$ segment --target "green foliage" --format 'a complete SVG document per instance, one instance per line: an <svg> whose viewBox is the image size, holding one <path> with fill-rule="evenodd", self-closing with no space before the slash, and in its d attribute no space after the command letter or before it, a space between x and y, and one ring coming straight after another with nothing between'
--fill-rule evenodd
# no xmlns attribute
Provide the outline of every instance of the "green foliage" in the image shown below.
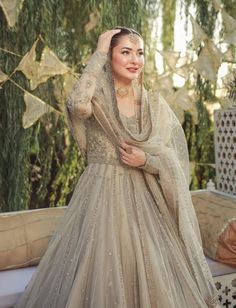
<svg viewBox="0 0 236 308"><path fill-rule="evenodd" d="M174 0L170 0L168 1L162 1L163 11L163 29L162 38L163 48L166 49L173 49L174 39L174 27L176 8L176 1Z"/></svg>
<svg viewBox="0 0 236 308"><path fill-rule="evenodd" d="M32 128L22 129L22 117L25 107L22 92L8 80L0 91L1 104L0 109L1 122L0 143L1 148L0 167L0 211L7 211L66 205L69 200L78 179L85 166L83 161L72 138L68 136L68 130L63 116L58 117L53 113L45 115ZM134 28L144 34L144 38L150 38L153 10L157 1L119 1L95 0L91 1L73 0L68 1L60 0L45 0L39 1L25 0L16 25L12 28L8 29L5 17L0 8L0 47L13 51L23 56L29 50L36 39L40 35L45 43L54 51L61 60L66 62L78 72L81 73L87 59L96 46L98 35L103 31L118 25L123 25ZM33 93L57 109L63 108L57 101L53 92L52 78L45 83L40 85ZM0 67L7 75L11 73L22 58L0 51ZM85 25L89 22L90 14L96 12L100 15L99 24L91 32L85 33ZM28 82L20 72L13 76L14 80L26 90L30 90ZM37 60L40 60L41 52L44 44L42 42L37 48Z"/></svg>
<svg viewBox="0 0 236 308"><path fill-rule="evenodd" d="M1 172L0 183L0 200L1 202L0 207L1 211L16 210L26 208L29 199L30 189L30 183L28 179L29 168L28 161L28 154L32 129L27 130L27 131L22 128L21 120L24 109L24 103L21 91L8 81L0 91L1 108L0 110L1 122L0 120L1 129L0 148L1 146L0 157L0 168ZM1 47L14 51L19 54L23 54L26 50L26 46L18 46L18 39L15 29L7 30L7 25L4 17L2 11L0 13L0 37ZM19 58L16 56L4 53L1 50L0 55L0 66L4 72L10 75L19 62ZM16 80L22 87L27 87L27 83L21 74L17 72L12 79Z"/></svg>
<svg viewBox="0 0 236 308"><path fill-rule="evenodd" d="M234 0L222 0L222 2L224 5L226 11L229 12L230 15L234 18L236 18L236 1Z"/></svg>
<svg viewBox="0 0 236 308"><path fill-rule="evenodd" d="M213 125L206 107L204 103L206 101L213 101L214 97L214 88L210 82L199 75L197 76L196 90L199 98L197 102L198 118L198 124L194 125L188 121L190 121L189 117L185 118L185 130L188 141L190 157L190 160L195 162L195 168L191 184L191 189L199 189L206 188L206 184L210 178L211 179L215 180L215 170L207 165L208 163L214 164L215 159L214 156L214 134ZM213 37L214 28L217 15L213 8L207 0L195 0L194 2L197 10L196 13L196 19L197 21L209 37ZM199 53L202 47L201 45L197 51ZM187 133L189 129L192 133Z"/></svg>
<svg viewBox="0 0 236 308"><path fill-rule="evenodd" d="M48 199L56 176L59 176L54 167L58 161L59 151L63 152L64 128L65 125L63 117L55 120L55 115L49 114L45 116L34 126L25 130L22 126L22 117L25 107L23 97L23 92L7 80L0 93L1 97L1 150L2 148L0 161L1 167L1 202L0 207L1 211L8 211L49 206ZM29 0L25 0L22 11L19 16L16 26L11 29L7 27L6 20L1 10L0 17L1 26L0 35L1 47L19 54L23 56L31 47L36 38L41 35L46 43L62 58L66 58L67 54L65 39L64 26L64 1L44 1L38 2ZM57 108L57 102L54 96L53 91L52 83L48 82L39 86L33 93L53 106ZM0 51L0 67L5 73L10 74L20 61L19 57ZM14 80L25 89L29 90L29 85L25 78L20 72L13 76ZM62 199L65 200L65 196L70 192L70 188L63 190ZM74 181L66 174L64 174L65 182ZM59 161L62 165L69 159L63 157L64 161ZM40 59L40 48L37 55ZM68 148L75 147L71 143Z"/></svg>
<svg viewBox="0 0 236 308"><path fill-rule="evenodd" d="M59 58L77 71L81 73L89 56L96 47L97 39L100 33L117 25L123 25L134 28L143 34L147 61L154 62L156 43L152 36L152 28L159 9L162 8L163 22L163 31L162 36L164 49L172 49L174 40L174 28L176 1L132 0L121 1L95 0L86 1L78 0L44 0L40 1L30 0L25 0L16 25L12 28L8 28L4 14L0 8L0 46L23 56L31 47L40 34L43 40L37 47L37 59L40 60L42 49L45 43L56 53ZM0 91L0 123L1 127L0 136L1 153L0 158L0 211L8 211L65 205L69 201L75 185L85 166L75 144L70 135L63 116L58 116L53 113L45 115L31 128L23 129L22 124L22 117L25 107L23 96L23 92L8 80ZM199 125L194 125L190 114L186 113L184 127L188 143L191 160L196 162L195 172L191 187L195 189L205 187L206 181L214 176L214 169L203 164L214 162L213 138L213 126L204 103L206 100L211 101L214 96L214 89L208 81L198 76L196 87L200 98L197 103L199 118ZM208 0L186 0L180 4L185 6L186 16L190 5L194 4L197 10L197 21L211 38L217 14ZM61 78L55 77L40 85L33 93L58 110L62 110L63 106L55 99L53 81ZM12 73L19 62L21 57L0 51L0 68L8 75ZM11 78L26 90L30 90L29 84L25 77L22 73L18 72ZM89 21L92 13L99 15L98 23L89 33L84 30ZM223 0L226 9L235 18L236 7L231 0Z"/></svg>

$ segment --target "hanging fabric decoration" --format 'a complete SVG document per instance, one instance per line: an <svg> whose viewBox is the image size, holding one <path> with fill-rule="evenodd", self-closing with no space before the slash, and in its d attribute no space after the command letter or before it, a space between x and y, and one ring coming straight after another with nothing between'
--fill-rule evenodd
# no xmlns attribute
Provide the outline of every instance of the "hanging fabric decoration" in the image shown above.
<svg viewBox="0 0 236 308"><path fill-rule="evenodd" d="M212 0L212 4L215 10L217 11L221 10L222 6L223 6L220 0Z"/></svg>
<svg viewBox="0 0 236 308"><path fill-rule="evenodd" d="M193 63L193 65L200 74L206 78L214 82L216 81L217 75L218 70L221 63L222 57L222 55L219 49L209 40L205 40L204 42L204 46L201 51L197 61Z"/></svg>
<svg viewBox="0 0 236 308"><path fill-rule="evenodd" d="M69 96L73 89L76 82L77 80L78 82L78 73L77 75L74 73L68 73L63 76L63 81L56 79L53 81L54 89L54 94L57 100L60 104L60 107L63 112L64 109L64 105L68 99Z"/></svg>
<svg viewBox="0 0 236 308"><path fill-rule="evenodd" d="M173 81L172 74L168 73L161 74L163 75L158 76L157 82L155 83L155 87L153 87L153 89L159 91L159 92L163 97L167 97L171 92L172 95L173 91Z"/></svg>
<svg viewBox="0 0 236 308"><path fill-rule="evenodd" d="M193 39L192 41L195 48L197 48L200 44L203 41L209 38L207 36L206 34L200 26L190 14L190 19L192 24L193 30Z"/></svg>
<svg viewBox="0 0 236 308"><path fill-rule="evenodd" d="M170 104L171 107L174 111L180 122L183 123L184 121L184 111L189 111L191 114L193 118L194 123L196 124L198 120L198 114L195 102L196 101L196 97L190 93L186 86L183 86L166 97L166 98Z"/></svg>
<svg viewBox="0 0 236 308"><path fill-rule="evenodd" d="M186 64L186 65L179 67L176 68L174 72L175 73L184 78L185 79L187 79L189 76L191 64L189 65Z"/></svg>
<svg viewBox="0 0 236 308"><path fill-rule="evenodd" d="M23 4L24 0L0 0L0 5L2 8L7 21L9 27L13 27L17 21L18 16Z"/></svg>
<svg viewBox="0 0 236 308"><path fill-rule="evenodd" d="M35 89L39 84L44 82L49 78L52 76L58 75L62 75L66 73L70 70L70 68L66 66L63 62L61 62L55 54L50 48L46 46L43 51L40 63L38 65L38 80L32 80L32 89Z"/></svg>
<svg viewBox="0 0 236 308"><path fill-rule="evenodd" d="M186 79L189 77L190 67L191 67L191 63L188 63L189 58L188 55L186 55L182 57L180 57L180 52L168 51L163 51L157 50L163 57L171 71Z"/></svg>
<svg viewBox="0 0 236 308"><path fill-rule="evenodd" d="M97 26L99 22L100 18L100 14L98 10L96 10L96 11L90 14L89 17L89 21L85 26L85 32L87 33L89 32Z"/></svg>
<svg viewBox="0 0 236 308"><path fill-rule="evenodd" d="M162 51L158 50L158 52L162 55L168 66L172 71L174 71L176 67L176 65L180 57L180 52L170 51Z"/></svg>
<svg viewBox="0 0 236 308"><path fill-rule="evenodd" d="M41 60L40 62L36 61L36 51L35 51L38 40L36 40L33 45L30 51L25 54L18 66L15 70L21 70L25 75L30 80L31 90L34 90L40 84L44 82L49 78L56 75L64 74L70 70L65 64L60 61L52 50L46 46L43 50Z"/></svg>
<svg viewBox="0 0 236 308"><path fill-rule="evenodd" d="M179 58L175 68L174 73L177 74L185 79L187 79L189 76L191 70L192 64L193 63L189 63L189 57L186 53L186 55Z"/></svg>
<svg viewBox="0 0 236 308"><path fill-rule="evenodd" d="M0 70L0 83L8 79L8 76Z"/></svg>
<svg viewBox="0 0 236 308"><path fill-rule="evenodd" d="M52 111L54 111L58 112L58 111L37 97L25 91L24 96L24 100L26 105L26 109L23 115L23 126L24 128L28 128L34 124L41 116Z"/></svg>
<svg viewBox="0 0 236 308"><path fill-rule="evenodd" d="M26 77L30 80L33 80L37 74L38 68L38 63L35 61L36 57L36 51L35 51L38 40L38 38L34 43L30 50L26 53L15 70L22 71Z"/></svg>
<svg viewBox="0 0 236 308"><path fill-rule="evenodd" d="M229 44L234 44L232 45L236 46L236 20L232 17L223 9L222 8L221 12L224 24L226 29L225 38L225 42Z"/></svg>

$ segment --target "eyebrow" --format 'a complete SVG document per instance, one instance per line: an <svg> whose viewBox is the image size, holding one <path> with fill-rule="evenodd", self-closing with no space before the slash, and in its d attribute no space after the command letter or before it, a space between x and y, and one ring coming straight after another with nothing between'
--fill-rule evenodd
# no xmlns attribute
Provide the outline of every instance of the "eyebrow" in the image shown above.
<svg viewBox="0 0 236 308"><path fill-rule="evenodd" d="M128 47L124 47L121 49L125 49L132 50L132 48ZM143 49L144 48L139 48L138 51L142 51Z"/></svg>

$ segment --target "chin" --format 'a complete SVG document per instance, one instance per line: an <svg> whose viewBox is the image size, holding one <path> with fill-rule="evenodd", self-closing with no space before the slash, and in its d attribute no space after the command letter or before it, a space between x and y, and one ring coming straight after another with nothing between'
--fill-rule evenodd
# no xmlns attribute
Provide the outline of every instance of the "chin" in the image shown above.
<svg viewBox="0 0 236 308"><path fill-rule="evenodd" d="M125 83L129 83L136 79L138 79L139 75L140 74L122 74L118 75L114 75L115 79L122 81Z"/></svg>
<svg viewBox="0 0 236 308"><path fill-rule="evenodd" d="M132 81L136 79L138 79L139 75L140 74L131 74L133 75L125 76L124 77L124 78L130 81Z"/></svg>

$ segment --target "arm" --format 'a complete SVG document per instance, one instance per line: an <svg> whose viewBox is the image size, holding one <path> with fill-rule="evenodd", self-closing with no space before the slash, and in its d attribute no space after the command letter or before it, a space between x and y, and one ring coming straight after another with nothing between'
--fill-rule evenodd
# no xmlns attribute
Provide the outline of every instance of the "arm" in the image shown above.
<svg viewBox="0 0 236 308"><path fill-rule="evenodd" d="M155 156L148 153L145 153L146 159L145 164L141 166L137 167L141 169L142 169L147 172L151 174L159 174L160 164L160 160L158 156Z"/></svg>
<svg viewBox="0 0 236 308"><path fill-rule="evenodd" d="M120 29L116 29L107 31L100 35L97 45L97 50L93 54L90 59L81 77L76 84L68 100L67 105L67 111L80 118L89 118L92 114L92 107L91 102L96 86L96 82L102 69L104 65L107 60L107 56L109 49L111 40L114 35L120 32Z"/></svg>
<svg viewBox="0 0 236 308"><path fill-rule="evenodd" d="M151 174L159 174L160 166L160 160L159 156L155 155L152 155L135 146L132 146L127 143L123 141L122 141L119 146L120 155L121 161L127 165L134 167L136 167L142 169L147 172Z"/></svg>
<svg viewBox="0 0 236 308"><path fill-rule="evenodd" d="M81 77L76 83L74 88L68 99L67 104L67 108L69 112L76 116L80 118L87 118L91 116L92 112L91 104L91 100L94 94L97 79L107 59L107 55L104 53L97 50L93 54L90 59Z"/></svg>

